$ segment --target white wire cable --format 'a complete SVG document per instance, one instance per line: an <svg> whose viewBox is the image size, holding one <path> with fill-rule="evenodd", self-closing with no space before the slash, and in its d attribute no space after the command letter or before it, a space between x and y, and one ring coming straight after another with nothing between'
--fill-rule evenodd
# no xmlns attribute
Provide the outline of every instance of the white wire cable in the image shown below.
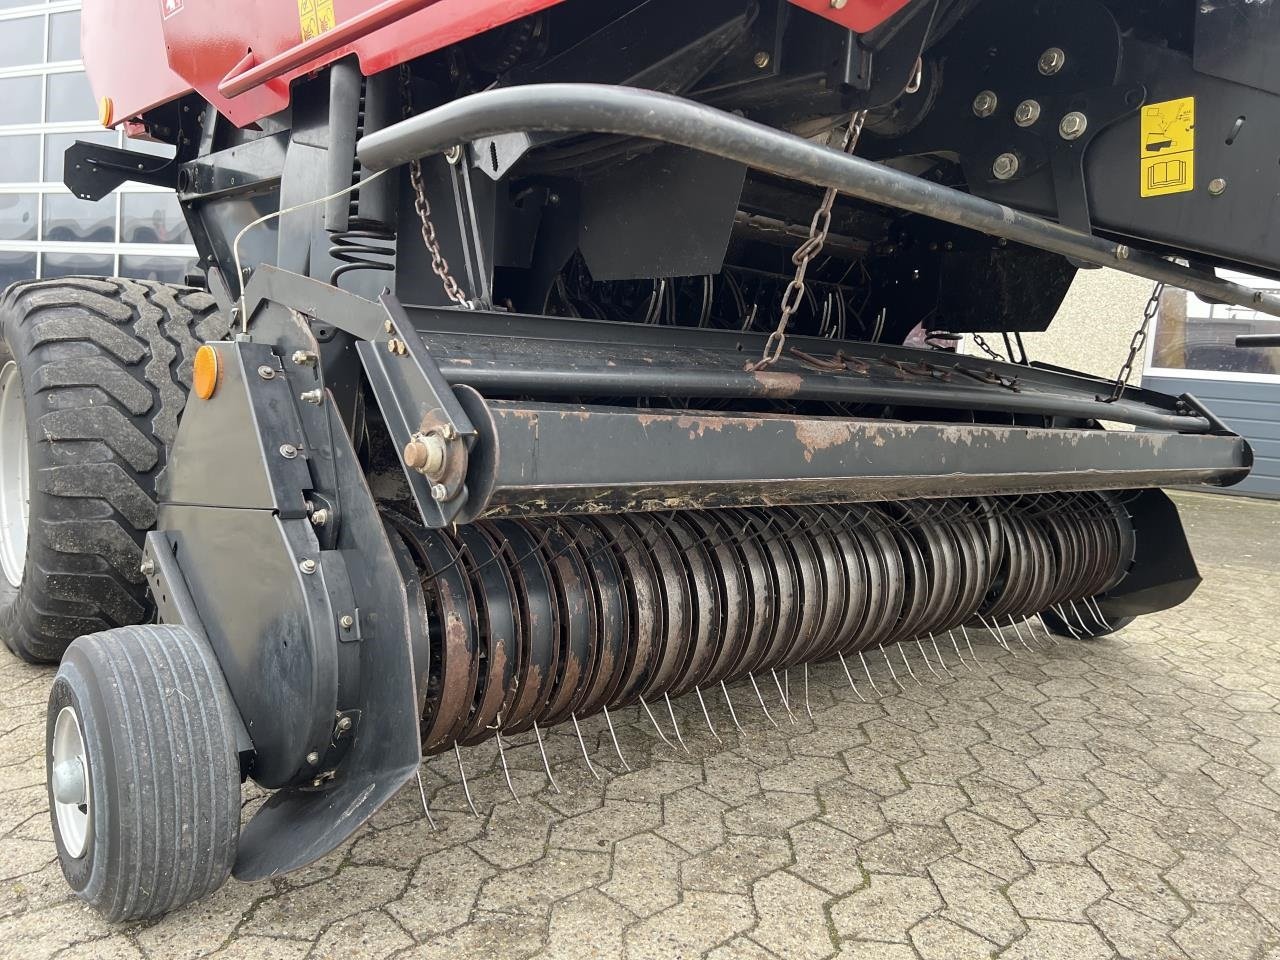
<svg viewBox="0 0 1280 960"><path fill-rule="evenodd" d="M247 335L248 317L245 296L245 281L240 256L240 242L247 232L255 227L288 214L319 204L324 203L359 189L373 182L388 171L383 169L340 190L326 196L306 201L265 215L249 223L238 232L233 241L233 256L239 288L239 304L241 315L241 332Z"/></svg>

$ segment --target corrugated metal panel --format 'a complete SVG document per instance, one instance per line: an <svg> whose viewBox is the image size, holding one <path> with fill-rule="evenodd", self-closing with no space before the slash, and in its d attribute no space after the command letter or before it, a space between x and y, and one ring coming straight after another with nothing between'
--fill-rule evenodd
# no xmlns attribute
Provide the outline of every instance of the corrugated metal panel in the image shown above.
<svg viewBox="0 0 1280 960"><path fill-rule="evenodd" d="M1172 377L1147 375L1143 376L1143 387L1174 395L1191 394L1231 428L1249 441L1253 448L1255 459L1254 471L1248 479L1225 492L1276 498L1280 499L1280 384L1272 382L1255 382ZM1214 492L1224 492L1218 488L1213 488Z"/></svg>

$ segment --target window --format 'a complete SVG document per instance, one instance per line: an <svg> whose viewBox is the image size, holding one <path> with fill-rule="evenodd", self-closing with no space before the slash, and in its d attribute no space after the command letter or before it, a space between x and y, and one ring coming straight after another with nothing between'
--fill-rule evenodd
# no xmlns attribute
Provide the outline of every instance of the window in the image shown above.
<svg viewBox="0 0 1280 960"><path fill-rule="evenodd" d="M33 253L0 251L0 291L13 283L27 279L33 279L36 275L36 255Z"/></svg>
<svg viewBox="0 0 1280 960"><path fill-rule="evenodd" d="M132 243L191 243L191 237L176 196L170 193L126 193L121 196L122 210L122 241Z"/></svg>
<svg viewBox="0 0 1280 960"><path fill-rule="evenodd" d="M102 276L111 276L114 271L113 256L105 254L45 253L42 257L42 278L52 278L79 275Z"/></svg>
<svg viewBox="0 0 1280 960"><path fill-rule="evenodd" d="M0 194L0 240L16 241L36 239L37 232L36 227L37 222L38 198L36 194Z"/></svg>
<svg viewBox="0 0 1280 960"><path fill-rule="evenodd" d="M0 136L0 183L8 184L34 182L40 180L39 163L40 144L38 135Z"/></svg>
<svg viewBox="0 0 1280 960"><path fill-rule="evenodd" d="M72 73L50 74L47 78L47 86L46 121L53 122L90 121L96 120L98 116L97 106L85 73L81 71Z"/></svg>
<svg viewBox="0 0 1280 960"><path fill-rule="evenodd" d="M49 35L48 62L60 62L80 59L80 14L77 10L69 12L52 14L49 19Z"/></svg>
<svg viewBox="0 0 1280 960"><path fill-rule="evenodd" d="M7 68L39 64L43 61L44 39L44 16L39 16L0 21L0 68Z"/></svg>
<svg viewBox="0 0 1280 960"><path fill-rule="evenodd" d="M41 76L24 76L0 79L0 125L38 123L40 119L41 87L42 80Z"/></svg>
<svg viewBox="0 0 1280 960"><path fill-rule="evenodd" d="M1209 304L1183 291L1168 291L1162 300L1151 351L1149 371L1158 375L1161 370L1177 375L1186 372L1215 375L1228 380L1240 375L1280 375L1280 349L1236 348L1235 339L1237 335L1263 333L1280 334L1280 320L1249 309L1231 305ZM1244 275L1222 272L1222 277L1271 294L1280 293L1275 281L1261 280Z"/></svg>
<svg viewBox="0 0 1280 960"><path fill-rule="evenodd" d="M60 194L50 193L45 195L43 210L43 239L47 241L98 242L115 242L115 199L111 196L97 202L83 200L70 194Z"/></svg>
<svg viewBox="0 0 1280 960"><path fill-rule="evenodd" d="M185 283L185 279L188 273L194 270L196 261L184 258L137 255L121 255L119 276L137 279L146 279L179 284Z"/></svg>

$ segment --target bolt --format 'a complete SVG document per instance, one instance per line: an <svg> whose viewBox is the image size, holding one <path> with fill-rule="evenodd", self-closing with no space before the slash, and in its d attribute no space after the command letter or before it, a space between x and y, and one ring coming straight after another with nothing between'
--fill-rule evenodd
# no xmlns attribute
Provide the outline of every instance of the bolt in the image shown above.
<svg viewBox="0 0 1280 960"><path fill-rule="evenodd" d="M1217 197L1223 195L1227 188L1227 180L1224 178L1215 178L1209 182L1208 190L1211 196Z"/></svg>
<svg viewBox="0 0 1280 960"><path fill-rule="evenodd" d="M399 354L400 340L393 338L387 341L387 347L390 353L395 354Z"/></svg>
<svg viewBox="0 0 1280 960"><path fill-rule="evenodd" d="M444 484L437 483L432 485L431 490L431 494L434 500L439 501L445 501L448 497L448 491Z"/></svg>
<svg viewBox="0 0 1280 960"><path fill-rule="evenodd" d="M404 448L403 459L408 467L432 478L437 478L442 475L447 453L445 441L438 433L415 434Z"/></svg>
<svg viewBox="0 0 1280 960"><path fill-rule="evenodd" d="M1041 114L1041 106L1035 99L1028 99L1019 104L1015 113L1015 123L1020 127L1029 127L1037 122Z"/></svg>
<svg viewBox="0 0 1280 960"><path fill-rule="evenodd" d="M349 631L354 627L355 621L353 616L349 614L345 614L340 617L339 622L340 627L345 631Z"/></svg>
<svg viewBox="0 0 1280 960"><path fill-rule="evenodd" d="M447 150L445 155L448 162L453 165L457 165L461 162L463 154L463 150L461 145L454 145Z"/></svg>
<svg viewBox="0 0 1280 960"><path fill-rule="evenodd" d="M1080 112L1073 111L1064 116L1059 127L1059 131L1062 138L1069 141L1073 141L1080 138L1086 131L1088 124L1087 116Z"/></svg>
<svg viewBox="0 0 1280 960"><path fill-rule="evenodd" d="M1256 304L1263 304L1265 301L1265 295L1263 291L1258 291L1253 294L1253 302Z"/></svg>
<svg viewBox="0 0 1280 960"><path fill-rule="evenodd" d="M831 8L838 10L842 10L846 6L847 0L830 0L830 4Z"/></svg>
<svg viewBox="0 0 1280 960"><path fill-rule="evenodd" d="M973 104L973 111L976 116L980 118L987 118L993 115L998 107L998 97L996 93L990 90L982 90L975 98Z"/></svg>
<svg viewBox="0 0 1280 960"><path fill-rule="evenodd" d="M1003 153L997 157L993 165L992 172L996 179L1004 181L1011 180L1018 172L1021 163L1014 153Z"/></svg>
<svg viewBox="0 0 1280 960"><path fill-rule="evenodd" d="M323 527L328 523L330 518L330 511L326 508L322 508L312 512L310 516L310 520L314 527Z"/></svg>
<svg viewBox="0 0 1280 960"><path fill-rule="evenodd" d="M1131 254L1130 248L1127 245L1121 244L1116 246L1115 254L1116 258L1122 261L1128 260Z"/></svg>
<svg viewBox="0 0 1280 960"><path fill-rule="evenodd" d="M264 364L257 367L257 372L260 378L264 380L270 380L274 378L275 372L271 366Z"/></svg>
<svg viewBox="0 0 1280 960"><path fill-rule="evenodd" d="M156 565L153 558L145 557L142 561L140 567L140 573L145 576L150 576L154 574L156 570Z"/></svg>
<svg viewBox="0 0 1280 960"><path fill-rule="evenodd" d="M1038 63L1039 72L1045 76L1053 76L1060 72L1066 62L1066 53L1059 47L1050 47L1041 54Z"/></svg>
<svg viewBox="0 0 1280 960"><path fill-rule="evenodd" d="M319 752L312 751L306 755L306 762L310 765L314 766L319 764L321 758Z"/></svg>
<svg viewBox="0 0 1280 960"><path fill-rule="evenodd" d="M286 459L293 459L297 457L299 450L294 444L284 443L279 448L280 455Z"/></svg>
<svg viewBox="0 0 1280 960"><path fill-rule="evenodd" d="M299 563L299 569L305 574L310 575L315 573L317 569L317 565L316 561L310 558L304 558Z"/></svg>
<svg viewBox="0 0 1280 960"><path fill-rule="evenodd" d="M353 722L349 716L342 716L337 720L336 728L339 733L344 733L350 731L353 725Z"/></svg>
<svg viewBox="0 0 1280 960"><path fill-rule="evenodd" d="M317 354L311 351L297 350L292 354L291 359L294 364L302 366L314 365L317 361Z"/></svg>
<svg viewBox="0 0 1280 960"><path fill-rule="evenodd" d="M768 67L771 61L771 55L766 51L762 50L756 52L753 58L753 62L757 68L764 69Z"/></svg>
<svg viewBox="0 0 1280 960"><path fill-rule="evenodd" d="M319 405L323 400L323 391L320 387L315 389L303 392L299 395L299 399L304 402Z"/></svg>
<svg viewBox="0 0 1280 960"><path fill-rule="evenodd" d="M394 332L394 323L389 319L384 322L384 327L385 331L389 334Z"/></svg>
<svg viewBox="0 0 1280 960"><path fill-rule="evenodd" d="M455 439L459 435L456 428L452 423L447 423L442 425L439 432L444 439L450 441Z"/></svg>

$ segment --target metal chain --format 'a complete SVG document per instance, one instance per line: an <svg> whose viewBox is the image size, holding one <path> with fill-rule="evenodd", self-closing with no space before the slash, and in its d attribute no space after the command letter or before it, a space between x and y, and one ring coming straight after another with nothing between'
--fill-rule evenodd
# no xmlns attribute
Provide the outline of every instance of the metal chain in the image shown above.
<svg viewBox="0 0 1280 960"><path fill-rule="evenodd" d="M1159 311L1163 294L1166 286L1164 282L1157 282L1146 304L1142 320L1132 337L1127 357L1117 375L1111 396L1104 402L1113 403L1122 398L1132 372L1136 359L1145 346L1151 322Z"/></svg>
<svg viewBox="0 0 1280 960"><path fill-rule="evenodd" d="M832 211L838 190L828 187L812 219L808 237L793 254L792 261L797 269L783 296L779 323L767 340L760 359L748 365L748 370L761 371L776 363L781 357L790 320L803 301L806 290L805 278L810 264L822 251L831 225ZM850 155L856 148L868 114L866 109L853 114L843 140L841 151Z"/></svg>
<svg viewBox="0 0 1280 960"><path fill-rule="evenodd" d="M415 159L409 165L411 185L415 194L414 205L421 223L421 233L424 244L430 256L432 270L441 281L446 295L451 301L461 306L470 308L474 306L451 273L448 263L441 250L432 219L432 211L426 195L421 162ZM402 65L400 75L404 115L406 119L413 115L411 76L407 67Z"/></svg>
<svg viewBox="0 0 1280 960"><path fill-rule="evenodd" d="M1004 362L1004 357L992 348L980 334L974 333L972 337L973 342L991 359L1002 362Z"/></svg>

